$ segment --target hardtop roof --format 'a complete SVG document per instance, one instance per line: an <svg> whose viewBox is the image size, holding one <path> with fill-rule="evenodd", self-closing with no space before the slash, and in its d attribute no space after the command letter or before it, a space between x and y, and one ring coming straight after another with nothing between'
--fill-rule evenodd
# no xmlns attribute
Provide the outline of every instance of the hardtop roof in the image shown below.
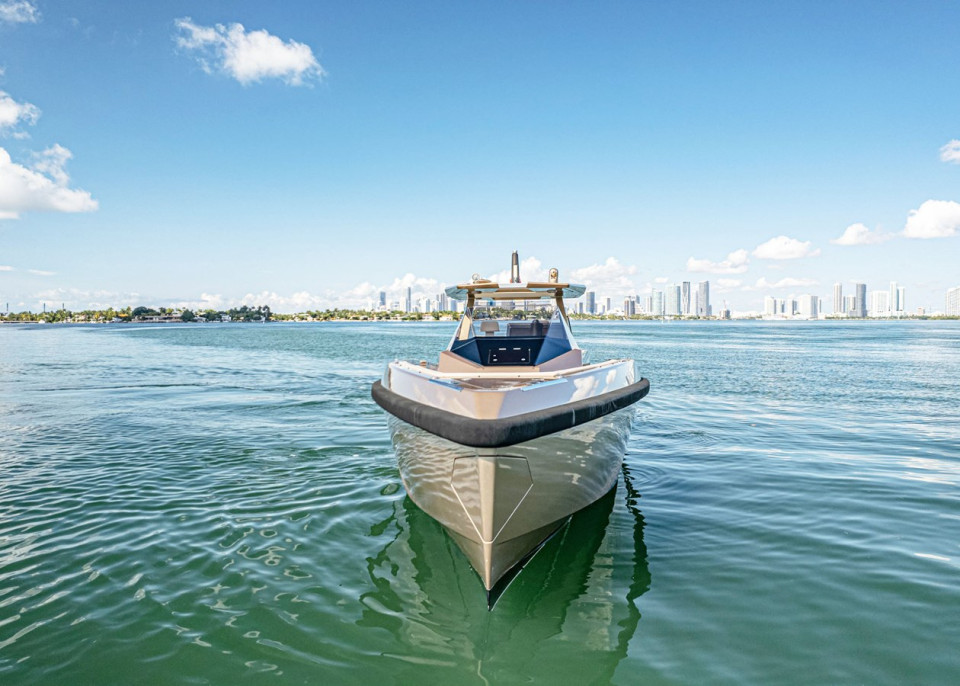
<svg viewBox="0 0 960 686"><path fill-rule="evenodd" d="M560 297L567 299L578 298L584 294L586 287L580 284L537 282L500 284L489 281L479 281L470 283L453 286L444 289L447 296L455 300L467 300L472 293L476 299L511 300L530 300L553 299Z"/></svg>

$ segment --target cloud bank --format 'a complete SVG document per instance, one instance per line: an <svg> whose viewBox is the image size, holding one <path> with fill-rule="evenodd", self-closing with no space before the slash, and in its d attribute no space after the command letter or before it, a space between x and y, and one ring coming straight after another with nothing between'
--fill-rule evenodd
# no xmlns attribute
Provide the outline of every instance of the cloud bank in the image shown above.
<svg viewBox="0 0 960 686"><path fill-rule="evenodd" d="M269 78L277 78L290 85L301 86L312 79L321 79L325 72L308 45L291 40L286 42L264 30L246 31L242 24L234 23L229 25L217 24L211 27L196 25L188 16L175 21L179 35L175 37L176 44L181 48L195 55L201 67L208 73L219 71L228 75L245 86Z"/></svg>
<svg viewBox="0 0 960 686"><path fill-rule="evenodd" d="M0 90L0 136L11 134L16 138L26 137L26 133L20 133L15 129L21 124L33 125L39 119L41 112L35 105L26 102L20 103L16 101L5 91Z"/></svg>
<svg viewBox="0 0 960 686"><path fill-rule="evenodd" d="M572 270L569 282L586 284L588 290L595 291L600 296L636 292L636 287L633 277L637 270L634 265L623 265L614 257L608 257L604 264L596 264L581 268ZM561 281L567 281L561 272L560 277ZM522 276L526 278L521 271Z"/></svg>
<svg viewBox="0 0 960 686"><path fill-rule="evenodd" d="M787 277L774 282L769 281L764 276L757 280L754 286L747 286L743 288L744 291L771 290L787 288L807 287L820 285L818 280L807 278L799 278Z"/></svg>
<svg viewBox="0 0 960 686"><path fill-rule="evenodd" d="M40 13L35 4L29 0L10 0L6 2L0 2L0 23L37 23L40 19Z"/></svg>
<svg viewBox="0 0 960 686"><path fill-rule="evenodd" d="M956 139L953 139L943 146L940 150L940 160L947 163L960 164L960 140Z"/></svg>
<svg viewBox="0 0 960 686"><path fill-rule="evenodd" d="M64 168L66 163L72 156L69 150L56 144L35 156L32 167L23 166L13 162L9 154L4 148L0 148L0 219L17 219L21 211L87 212L98 209L98 203L88 191L68 188L69 177Z"/></svg>
<svg viewBox="0 0 960 686"><path fill-rule="evenodd" d="M752 256L762 259L785 260L819 256L820 249L813 249L810 241L804 242L782 235L773 238L760 245L752 252Z"/></svg>
<svg viewBox="0 0 960 686"><path fill-rule="evenodd" d="M839 238L830 240L831 244L846 246L864 245L881 243L893 237L876 231L871 231L868 227L861 223L856 223L847 227L842 235Z"/></svg>
<svg viewBox="0 0 960 686"><path fill-rule="evenodd" d="M720 262L715 262L705 259L698 259L691 257L687 260L686 269L689 272L698 272L718 274L736 274L746 272L748 268L748 253L744 248L730 253L727 257L727 259Z"/></svg>
<svg viewBox="0 0 960 686"><path fill-rule="evenodd" d="M960 204L952 201L926 200L917 210L911 210L902 234L909 238L919 238L923 239L954 236L960 229Z"/></svg>

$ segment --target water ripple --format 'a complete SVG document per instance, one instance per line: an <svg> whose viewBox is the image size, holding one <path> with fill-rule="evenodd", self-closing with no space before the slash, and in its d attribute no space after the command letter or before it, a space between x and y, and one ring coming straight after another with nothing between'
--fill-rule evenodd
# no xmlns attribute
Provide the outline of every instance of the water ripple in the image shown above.
<svg viewBox="0 0 960 686"><path fill-rule="evenodd" d="M386 358L425 358L448 340L449 324L381 324L173 327L0 327L0 668L2 683L221 683L278 678L293 683L412 683L428 680L462 683L951 683L960 666L956 653L957 568L960 564L960 425L957 421L960 327L950 323L804 326L721 323L668 325L637 323L583 325L577 335L595 358L633 356L653 386L640 407L625 459L626 475L614 493L572 520L539 554L489 613L481 583L450 538L406 498L400 485L383 415L368 397Z"/></svg>

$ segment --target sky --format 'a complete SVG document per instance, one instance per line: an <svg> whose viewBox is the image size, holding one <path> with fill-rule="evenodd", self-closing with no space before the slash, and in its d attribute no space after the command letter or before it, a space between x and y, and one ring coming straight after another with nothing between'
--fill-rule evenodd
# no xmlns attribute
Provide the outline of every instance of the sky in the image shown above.
<svg viewBox="0 0 960 686"><path fill-rule="evenodd" d="M504 274L514 249L521 254L523 279L542 278L549 267L615 301L673 282L710 280L713 309L725 302L734 312L762 310L764 296L818 295L831 304L834 282L886 291L893 280L906 288L907 309L943 310L945 289L960 285L960 6L944 2L283 2L95 2L67 0L0 0L0 306L12 311L133 305L211 307L266 304L281 312L366 305L382 289L395 301L409 285L417 298L470 278Z"/></svg>

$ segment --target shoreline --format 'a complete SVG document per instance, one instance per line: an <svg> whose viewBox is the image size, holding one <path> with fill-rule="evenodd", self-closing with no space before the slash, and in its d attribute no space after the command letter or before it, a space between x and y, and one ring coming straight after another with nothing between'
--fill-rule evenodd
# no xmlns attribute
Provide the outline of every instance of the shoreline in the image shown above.
<svg viewBox="0 0 960 686"><path fill-rule="evenodd" d="M270 324L365 323L429 324L448 323L456 323L456 319L448 318L406 318L346 317L334 318L324 318L296 319L278 318L265 321L232 321L228 322L216 321L201 322L195 321L74 321L66 320L50 321L42 319L18 320L0 319L0 325L102 326L107 325L130 326L233 325L247 325ZM885 317L804 319L749 317L725 319L711 318L687 318L633 317L629 318L617 317L570 317L575 322L633 323L704 323L727 322L790 323L891 323L895 322L960 321L959 316L909 316L911 317L889 318Z"/></svg>

